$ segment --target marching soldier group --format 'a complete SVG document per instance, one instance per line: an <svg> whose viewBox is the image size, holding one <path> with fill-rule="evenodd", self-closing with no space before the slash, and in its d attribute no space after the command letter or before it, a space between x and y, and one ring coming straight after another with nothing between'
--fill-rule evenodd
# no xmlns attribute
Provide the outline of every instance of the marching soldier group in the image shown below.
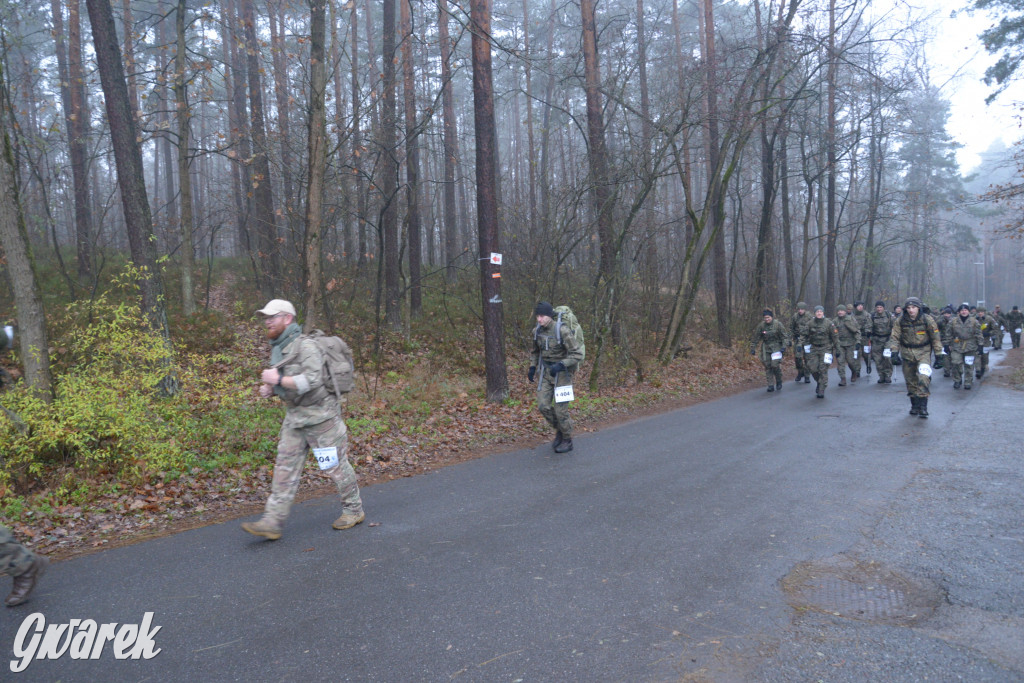
<svg viewBox="0 0 1024 683"><path fill-rule="evenodd" d="M932 369L942 369L944 376L953 378L953 388L971 390L974 379L981 379L987 371L989 351L1001 349L1004 329L1010 332L1013 348L1019 348L1024 315L1015 304L1009 313L1003 314L998 306L990 314L983 305L976 308L965 302L955 309L948 305L934 317L918 297L910 297L890 313L884 301L876 301L873 313L866 312L863 302L856 302L850 311L846 305L838 305L834 318L825 317L824 306L816 306L810 314L806 302L798 302L788 328L776 319L771 309L763 310L763 320L754 331L750 349L751 356L759 353L765 368L769 392L782 391L781 361L787 348L792 347L797 372L796 383L815 381L817 398L823 398L829 381L829 368L835 363L840 378L839 386L847 386L847 369L852 384L860 379L862 369L870 376L873 366L878 370L877 384L892 384L893 365L903 365L911 414L927 419Z"/></svg>

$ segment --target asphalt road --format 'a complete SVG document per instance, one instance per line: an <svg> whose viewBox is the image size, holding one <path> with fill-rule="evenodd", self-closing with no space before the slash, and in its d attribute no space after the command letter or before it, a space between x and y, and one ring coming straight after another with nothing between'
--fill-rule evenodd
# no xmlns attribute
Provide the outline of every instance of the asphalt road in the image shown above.
<svg viewBox="0 0 1024 683"><path fill-rule="evenodd" d="M824 400L815 399L813 385L787 383L779 395L757 390L578 437L575 452L557 457L548 446L488 457L363 490L368 522L343 533L329 528L338 511L332 497L297 505L281 541L257 541L230 522L55 564L28 604L0 612L0 681L819 681L1024 681L1024 473L1020 433L1024 395L987 380L970 392L953 391L949 381L936 377L928 421L908 416L904 384L877 385L876 374L840 389L833 380ZM19 627L37 611L52 625L79 620L138 624L151 611L158 654L150 660L117 660L109 643L98 660L34 660L23 673L11 673Z"/></svg>

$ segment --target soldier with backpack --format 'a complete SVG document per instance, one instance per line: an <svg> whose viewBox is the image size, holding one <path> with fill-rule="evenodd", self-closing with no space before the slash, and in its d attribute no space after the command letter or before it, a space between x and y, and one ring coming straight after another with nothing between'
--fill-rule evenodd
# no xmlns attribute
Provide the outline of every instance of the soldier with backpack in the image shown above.
<svg viewBox="0 0 1024 683"><path fill-rule="evenodd" d="M570 308L563 306L554 308L550 303L543 301L538 303L534 311L537 324L534 333L532 360L528 373L529 382L537 381L537 398L539 412L557 432L553 444L556 453L565 453L573 450L573 426L569 411L572 394L571 388L575 371L586 355L581 328Z"/></svg>
<svg viewBox="0 0 1024 683"><path fill-rule="evenodd" d="M342 514L332 525L335 530L349 529L365 519L355 472L347 459L347 430L340 411L340 396L352 388L352 358L347 346L338 337L328 337L319 332L306 336L296 322L296 310L289 301L274 299L258 312L263 315L266 334L271 344L271 364L261 375L260 395L265 398L280 397L287 409L280 433L270 496L260 521L242 524L243 531L272 540L278 540L297 491L307 452L312 448L320 467L336 484L341 499Z"/></svg>

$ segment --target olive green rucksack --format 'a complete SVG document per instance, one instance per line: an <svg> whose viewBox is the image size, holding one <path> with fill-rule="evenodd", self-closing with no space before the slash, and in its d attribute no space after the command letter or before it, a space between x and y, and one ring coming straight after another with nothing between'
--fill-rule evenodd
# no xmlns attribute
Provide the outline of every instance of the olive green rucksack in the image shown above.
<svg viewBox="0 0 1024 683"><path fill-rule="evenodd" d="M554 308L554 311L557 315L555 328L557 341L561 344L561 323L565 322L572 330L581 354L580 363L585 359L585 349L584 332L577 318L571 309L567 306L562 305Z"/></svg>

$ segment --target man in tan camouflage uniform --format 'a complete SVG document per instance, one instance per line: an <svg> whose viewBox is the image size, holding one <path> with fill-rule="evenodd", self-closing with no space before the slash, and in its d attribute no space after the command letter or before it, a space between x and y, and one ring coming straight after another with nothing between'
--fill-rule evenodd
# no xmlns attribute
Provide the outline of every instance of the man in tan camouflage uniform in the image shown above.
<svg viewBox="0 0 1024 683"><path fill-rule="evenodd" d="M794 355L795 365L798 373L795 381L800 382L802 378L805 383L809 383L811 378L810 373L806 368L805 357L803 347L797 344L797 340L801 339L806 332L807 326L810 322L812 317L807 311L807 305L804 301L797 302L797 310L791 318L790 325L790 337L793 341L794 345Z"/></svg>
<svg viewBox="0 0 1024 683"><path fill-rule="evenodd" d="M996 322L996 326L992 336L993 346L993 350L1001 350L1003 337L1005 328L1008 327L1005 314L1001 311L1001 306L996 304L991 315Z"/></svg>
<svg viewBox="0 0 1024 683"><path fill-rule="evenodd" d="M34 553L16 541L10 530L0 525L0 573L12 576L14 580L12 590L4 602L9 608L26 602L38 579L44 572L48 564L48 558ZM0 330L0 353L13 346L14 332L12 326L6 326Z"/></svg>
<svg viewBox="0 0 1024 683"><path fill-rule="evenodd" d="M768 392L781 391L782 387L782 381L781 362L783 354L790 341L784 325L775 319L772 309L764 309L763 314L763 322L758 325L753 334L750 351L751 355L755 355L760 345L760 359L765 368Z"/></svg>
<svg viewBox="0 0 1024 683"><path fill-rule="evenodd" d="M839 355L839 347L838 334L835 326L832 321L824 316L824 307L819 305L814 308L814 316L810 321L798 342L805 356L805 368L816 381L816 398L824 398L824 393L828 383L828 373L832 360Z"/></svg>
<svg viewBox="0 0 1024 683"><path fill-rule="evenodd" d="M909 297L906 301L903 314L894 321L893 327L888 346L892 352L900 351L903 358L904 375L911 404L910 415L917 415L922 418L928 418L927 409L931 375L931 355L933 351L938 358L943 355L941 338L936 324L933 318L922 311L924 304L916 297Z"/></svg>
<svg viewBox="0 0 1024 683"><path fill-rule="evenodd" d="M558 331L555 311L550 303L542 301L537 304L534 311L537 324L534 333L533 351L528 376L530 382L537 381L537 392L538 410L545 419L556 431L553 447L556 453L565 453L573 450L573 425L569 410L569 402L555 402L555 387L571 386L576 369L583 356L571 326L563 321ZM541 374L537 378L538 368Z"/></svg>
<svg viewBox="0 0 1024 683"><path fill-rule="evenodd" d="M983 346L979 349L978 358L976 362L976 378L981 379L987 370L989 361L989 351L993 348L996 335L1001 334L999 328L999 324L992 315L988 313L985 306L977 306L977 319L981 328L982 333L984 340Z"/></svg>
<svg viewBox="0 0 1024 683"><path fill-rule="evenodd" d="M836 357L837 367L840 379L838 386L846 386L846 367L850 367L851 381L855 383L859 377L860 363L858 351L861 345L860 324L854 316L848 315L846 305L840 304L837 308L836 317L833 321L837 329L839 342L839 352Z"/></svg>
<svg viewBox="0 0 1024 683"><path fill-rule="evenodd" d="M958 308L958 314L947 324L945 337L950 349L950 365L954 381L953 388L958 390L962 385L965 390L971 390L973 378L973 363L975 362L978 350L984 342L980 326L976 318L970 315L969 304L963 303Z"/></svg>
<svg viewBox="0 0 1024 683"><path fill-rule="evenodd" d="M337 486L342 506L342 514L332 525L334 529L349 529L365 519L355 473L347 458L347 428L341 416L339 399L324 386L324 356L313 340L302 337L294 307L290 302L274 299L258 312L263 315L266 334L271 341L271 365L261 373L260 395L266 399L277 395L288 409L280 431L271 492L260 521L242 524L244 531L273 540L280 538L283 526L297 491L308 451L312 447L337 464L324 470Z"/></svg>

